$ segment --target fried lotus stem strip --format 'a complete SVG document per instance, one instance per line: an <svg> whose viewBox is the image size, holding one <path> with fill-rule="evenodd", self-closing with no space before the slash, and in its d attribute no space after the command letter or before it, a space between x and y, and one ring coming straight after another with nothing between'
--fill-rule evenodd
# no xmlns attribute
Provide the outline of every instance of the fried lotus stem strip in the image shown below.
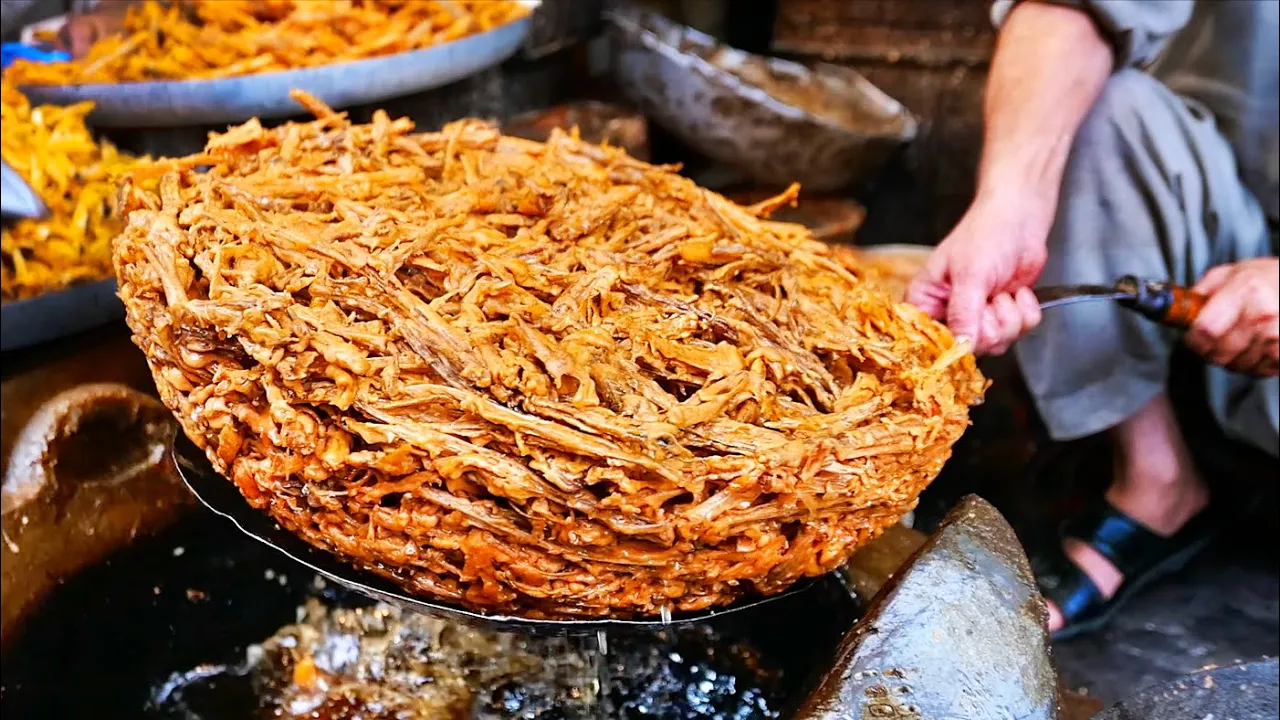
<svg viewBox="0 0 1280 720"><path fill-rule="evenodd" d="M759 218L771 205L742 208L673 173L559 132L545 144L505 137L483 123L465 120L427 134L378 113L369 125L354 125L308 96L298 97L319 119L266 130L254 121L212 137L202 156L145 164L121 192L128 225L115 244L115 262L134 340L148 356L162 397L194 440L252 503L306 540L423 594L483 610L546 618L650 615L722 605L750 593L774 593L833 568L909 509L945 461L986 386L973 361L944 328L911 306L893 303L844 252L813 240L804 228Z"/></svg>

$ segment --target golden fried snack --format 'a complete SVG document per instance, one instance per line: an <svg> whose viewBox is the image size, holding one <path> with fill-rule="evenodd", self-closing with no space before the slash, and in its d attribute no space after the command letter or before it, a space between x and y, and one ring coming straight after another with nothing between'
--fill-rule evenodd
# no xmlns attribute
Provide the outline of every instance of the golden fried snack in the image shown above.
<svg viewBox="0 0 1280 720"><path fill-rule="evenodd" d="M804 227L759 219L796 192L744 209L672 172L557 131L546 144L510 137L479 121L457 121L440 132L414 134L412 122L376 113L371 124L355 125L307 96L297 95L319 119L265 130L256 120L211 137L204 155L144 167L137 177L162 175L157 193L126 184L121 194L128 225L115 244L115 264L134 339L150 361L161 396L190 436L251 503L303 538L420 594L481 609L541 617L645 615L718 606L750 592L777 593L801 578L826 573L908 510L951 453L986 385L971 354L917 308L893 302Z"/></svg>
<svg viewBox="0 0 1280 720"><path fill-rule="evenodd" d="M111 276L110 241L121 227L113 213L118 175L134 161L106 141L96 142L84 123L93 103L82 103L66 107L44 105L33 109L25 96L7 81L0 84L3 131L0 146L4 159L48 205L50 215L42 220L22 220L4 228L0 240L0 293L5 301L26 298L67 287L77 282L102 279Z"/></svg>
<svg viewBox="0 0 1280 720"><path fill-rule="evenodd" d="M147 0L128 10L122 33L98 40L84 58L56 64L18 60L5 72L14 83L41 85L219 78L331 64L420 49L491 29L528 15L528 7L510 0L184 0L175 4Z"/></svg>

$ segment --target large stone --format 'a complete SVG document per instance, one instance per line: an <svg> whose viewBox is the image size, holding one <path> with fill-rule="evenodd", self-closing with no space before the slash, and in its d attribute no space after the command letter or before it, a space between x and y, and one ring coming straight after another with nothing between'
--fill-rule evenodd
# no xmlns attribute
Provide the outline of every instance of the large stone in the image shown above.
<svg viewBox="0 0 1280 720"><path fill-rule="evenodd" d="M976 496L969 496L950 512L940 527L875 597L866 616L843 639L835 661L795 716L799 720L1055 720L1058 716L1057 679L1050 658L1045 605L1036 586L1027 558L1011 528L994 508Z"/></svg>

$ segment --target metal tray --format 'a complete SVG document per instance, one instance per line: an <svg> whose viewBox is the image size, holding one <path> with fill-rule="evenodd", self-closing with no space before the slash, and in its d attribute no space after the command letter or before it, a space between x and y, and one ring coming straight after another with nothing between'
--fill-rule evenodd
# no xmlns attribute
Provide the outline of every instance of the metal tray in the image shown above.
<svg viewBox="0 0 1280 720"><path fill-rule="evenodd" d="M34 104L66 105L88 100L96 103L88 122L99 128L155 128L242 122L250 118L278 118L300 115L303 111L288 95L293 88L307 91L335 109L374 103L447 85L498 64L517 53L530 31L532 15L485 32L426 48L397 54L309 68L216 79L69 85L25 85L20 88ZM522 0L535 11L540 0Z"/></svg>
<svg viewBox="0 0 1280 720"><path fill-rule="evenodd" d="M0 350L7 351L28 347L71 335L100 326L124 317L124 307L116 295L116 283L112 277L101 281L76 285L60 291L48 293L28 299L6 302L0 305Z"/></svg>

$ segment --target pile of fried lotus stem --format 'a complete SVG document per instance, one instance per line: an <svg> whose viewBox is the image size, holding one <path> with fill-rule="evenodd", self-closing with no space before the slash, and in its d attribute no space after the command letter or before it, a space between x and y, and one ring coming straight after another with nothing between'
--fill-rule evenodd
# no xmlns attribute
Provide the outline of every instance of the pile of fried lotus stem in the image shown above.
<svg viewBox="0 0 1280 720"><path fill-rule="evenodd" d="M113 246L119 289L136 342L146 354L162 397L189 436L252 504L307 541L422 596L480 611L543 618L633 617L712 608L744 596L778 593L802 578L827 573L910 509L944 464L987 385L966 346L912 305L894 303L842 253L811 238L805 227L760 219L796 191L754 207L741 207L673 172L557 131L545 144L507 136L479 121L457 121L439 132L415 133L412 121L375 113L370 124L355 125L302 92L295 95L318 119L265 130L255 119L210 138L203 155L145 165L121 190L128 225ZM157 192L139 183L160 174Z"/></svg>
<svg viewBox="0 0 1280 720"><path fill-rule="evenodd" d="M104 279L112 275L111 242L121 226L113 212L117 190L114 179L134 161L105 140L96 141L84 122L94 103L84 102L69 106L41 105L33 108L26 96L6 80L0 81L0 117L3 121L0 155L46 204L50 214L44 219L23 219L5 224L0 233L0 301L21 300L64 289L79 283Z"/></svg>

